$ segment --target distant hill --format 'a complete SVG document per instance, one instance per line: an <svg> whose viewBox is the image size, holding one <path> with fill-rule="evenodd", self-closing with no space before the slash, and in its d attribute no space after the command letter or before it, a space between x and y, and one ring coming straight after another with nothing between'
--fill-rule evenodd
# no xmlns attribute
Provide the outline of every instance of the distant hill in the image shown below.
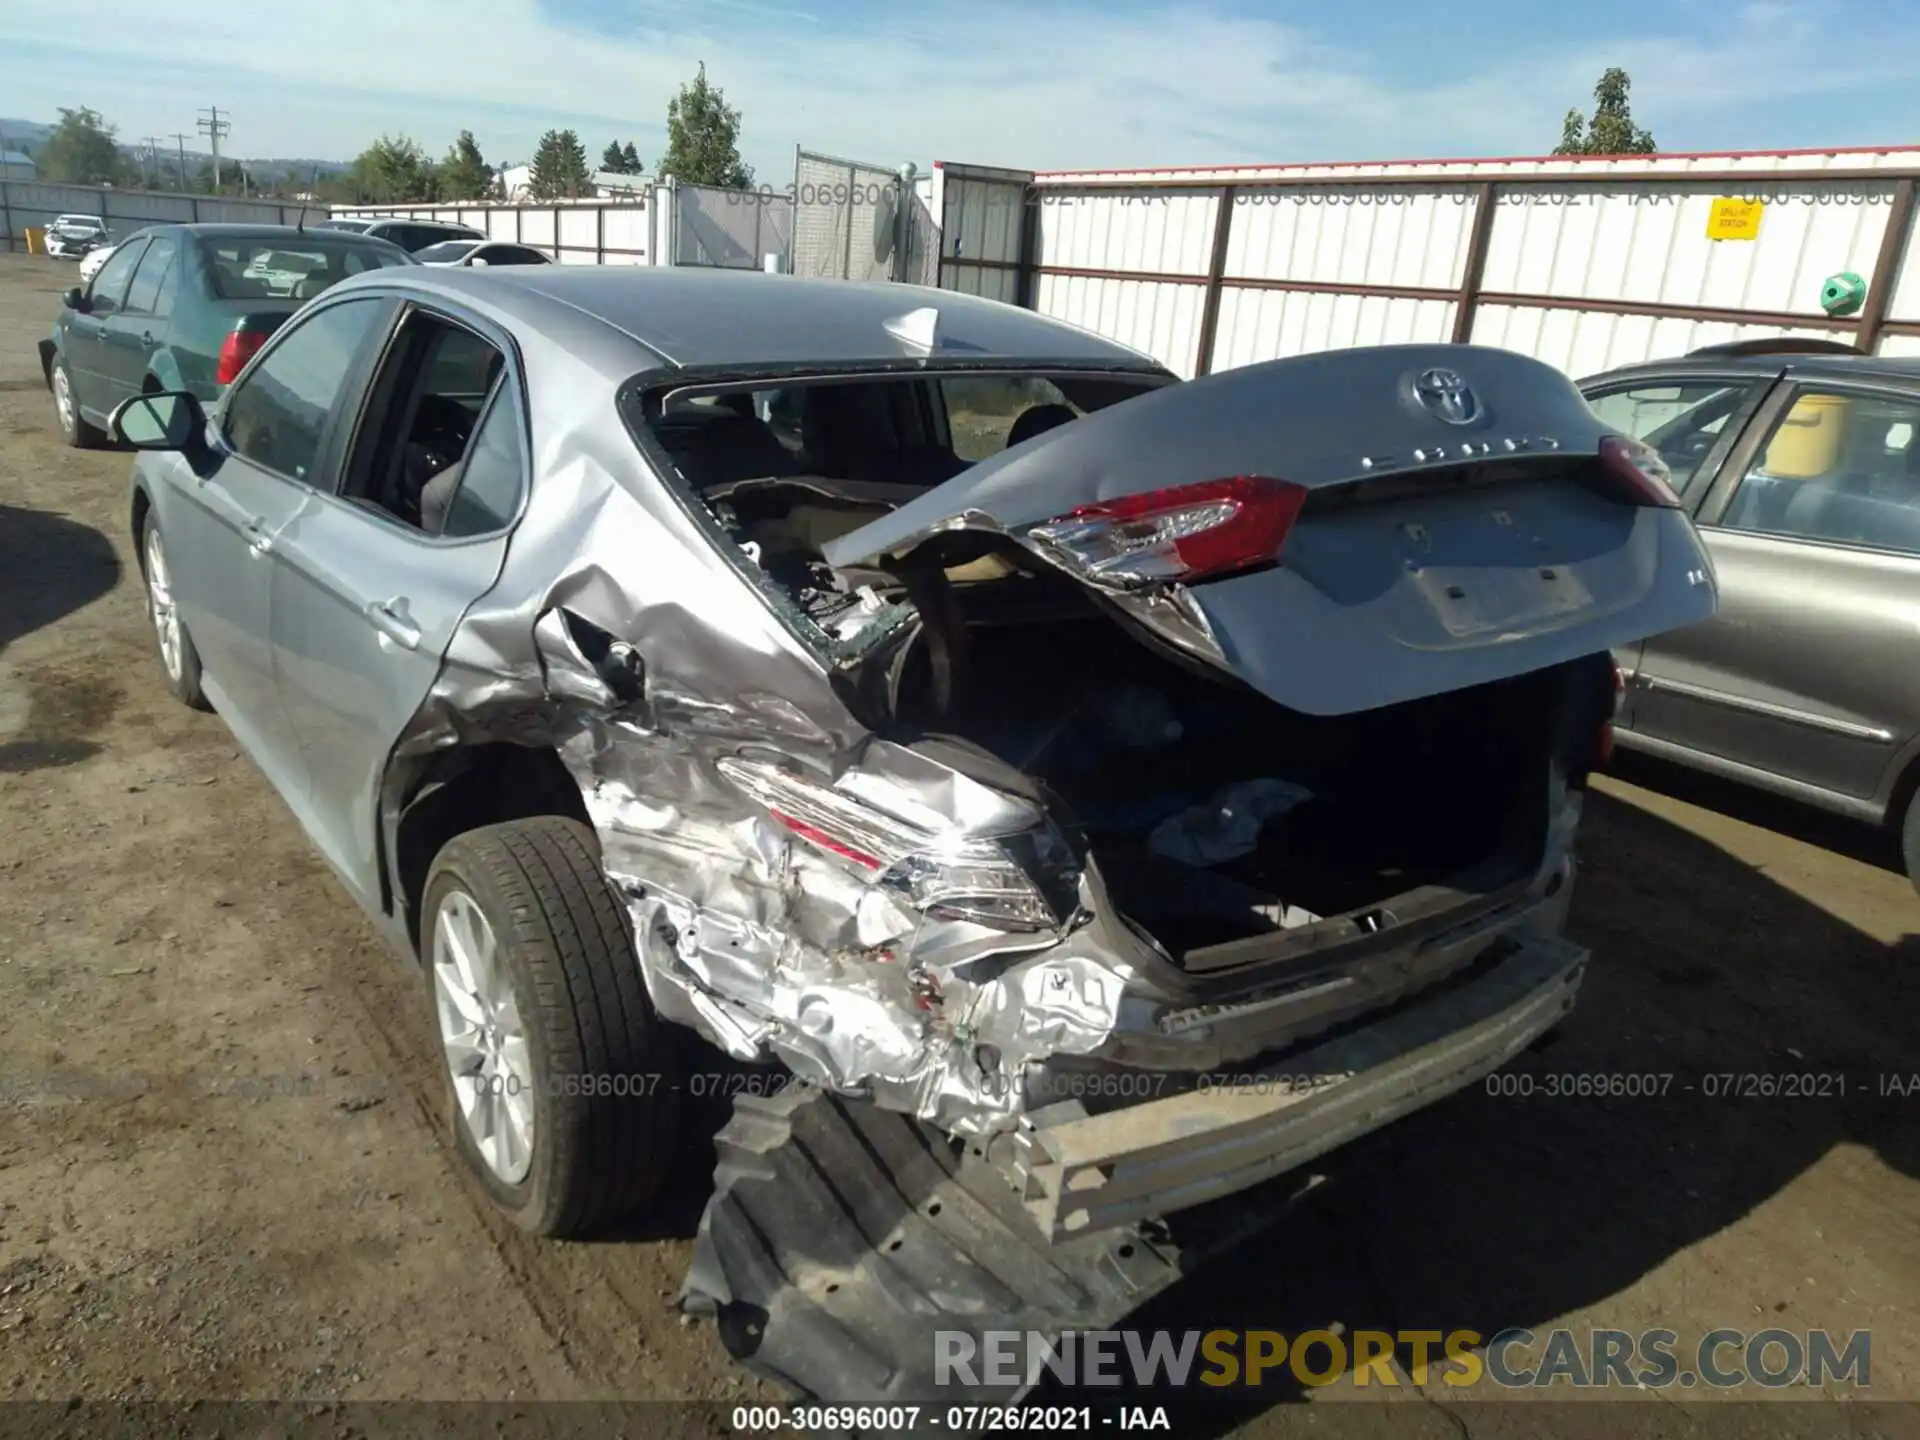
<svg viewBox="0 0 1920 1440"><path fill-rule="evenodd" d="M258 181L264 183L284 179L310 179L317 173L323 177L342 173L351 168L350 162L309 158L254 158L225 154L222 161L243 163ZM53 124L0 116L0 149L17 150L35 156L56 128ZM145 145L137 142L131 144L123 134L117 141L119 150L137 165L147 158ZM186 148L185 157L190 169L212 161L208 150ZM180 144L163 140L157 148L167 160L176 160L180 152Z"/></svg>

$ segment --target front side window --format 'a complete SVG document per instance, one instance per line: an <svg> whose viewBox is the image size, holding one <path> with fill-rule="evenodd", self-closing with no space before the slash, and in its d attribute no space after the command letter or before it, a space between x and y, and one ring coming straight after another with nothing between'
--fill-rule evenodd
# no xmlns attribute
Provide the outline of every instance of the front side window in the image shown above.
<svg viewBox="0 0 1920 1440"><path fill-rule="evenodd" d="M1920 431L1920 397L1887 396L1803 387L1774 426L1718 522L1722 528L1867 547L1920 555Z"/></svg>
<svg viewBox="0 0 1920 1440"><path fill-rule="evenodd" d="M1648 443L1657 449L1672 473L1674 490L1684 493L1731 420L1755 389L1755 382L1712 380L1691 382L1659 382L1606 392L1588 399L1589 406L1607 426Z"/></svg>
<svg viewBox="0 0 1920 1440"><path fill-rule="evenodd" d="M91 313L101 316L115 313L123 307L132 276L146 248L146 241L129 242L114 252L97 273L88 292Z"/></svg>
<svg viewBox="0 0 1920 1440"><path fill-rule="evenodd" d="M317 483L313 469L329 417L350 393L357 363L385 309L385 302L372 298L346 300L296 323L228 396L223 411L223 430L232 449L252 463L303 483Z"/></svg>

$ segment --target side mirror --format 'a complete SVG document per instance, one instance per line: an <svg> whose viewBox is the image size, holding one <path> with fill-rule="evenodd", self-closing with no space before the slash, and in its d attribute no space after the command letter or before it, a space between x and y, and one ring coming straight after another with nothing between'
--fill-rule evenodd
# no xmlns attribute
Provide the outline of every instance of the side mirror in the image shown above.
<svg viewBox="0 0 1920 1440"><path fill-rule="evenodd" d="M133 397L117 407L108 419L108 431L114 439L137 450L188 452L204 444L206 417L198 399L188 392L163 392Z"/></svg>
<svg viewBox="0 0 1920 1440"><path fill-rule="evenodd" d="M476 268L485 268L491 263L483 257L474 257L470 262L470 266Z"/></svg>
<svg viewBox="0 0 1920 1440"><path fill-rule="evenodd" d="M71 287L62 294L62 303L67 308L84 314L89 307L84 290L79 287Z"/></svg>

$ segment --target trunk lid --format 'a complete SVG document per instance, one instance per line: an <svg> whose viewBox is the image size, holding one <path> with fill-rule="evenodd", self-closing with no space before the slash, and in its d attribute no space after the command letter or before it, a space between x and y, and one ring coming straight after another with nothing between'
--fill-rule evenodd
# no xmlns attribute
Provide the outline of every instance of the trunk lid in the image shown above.
<svg viewBox="0 0 1920 1440"><path fill-rule="evenodd" d="M1710 562L1687 515L1632 490L1603 456L1621 443L1563 374L1523 355L1479 346L1416 345L1345 350L1266 363L1156 390L1094 413L1005 451L824 548L829 564L849 567L905 552L941 532L969 529L1007 534L1100 593L1166 641L1236 675L1278 703L1309 714L1344 714L1523 674L1709 618L1717 601ZM1288 497L1276 556L1262 566L1198 580L1108 582L1062 551L1062 519L1092 513L1124 516L1144 498L1188 486L1200 493L1236 477L1264 477Z"/></svg>

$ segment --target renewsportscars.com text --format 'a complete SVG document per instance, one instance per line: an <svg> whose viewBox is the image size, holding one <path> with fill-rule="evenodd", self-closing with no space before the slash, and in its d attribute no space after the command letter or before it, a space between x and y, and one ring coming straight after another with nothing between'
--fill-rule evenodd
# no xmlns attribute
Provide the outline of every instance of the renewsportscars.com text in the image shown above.
<svg viewBox="0 0 1920 1440"><path fill-rule="evenodd" d="M1870 1385L1871 1332L1857 1330L1841 1338L1827 1331L1715 1329L1686 1344L1672 1329L1533 1332L1515 1327L1487 1337L1473 1330L1311 1330L1292 1335L1267 1330L1038 1332L935 1332L935 1367L938 1384L1005 1386L1048 1380L1071 1386L1256 1387L1265 1384L1423 1386L1432 1378L1457 1389L1487 1384L1506 1389L1619 1387L1649 1389L1819 1386L1830 1381Z"/></svg>

